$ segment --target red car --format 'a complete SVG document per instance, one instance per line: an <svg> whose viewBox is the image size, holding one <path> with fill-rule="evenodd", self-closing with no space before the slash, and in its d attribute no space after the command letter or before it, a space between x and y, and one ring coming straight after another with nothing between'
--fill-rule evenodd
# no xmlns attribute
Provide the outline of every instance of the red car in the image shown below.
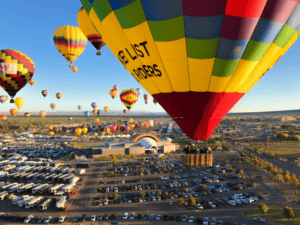
<svg viewBox="0 0 300 225"><path fill-rule="evenodd" d="M69 193L69 196L76 194L75 190L74 192Z"/></svg>

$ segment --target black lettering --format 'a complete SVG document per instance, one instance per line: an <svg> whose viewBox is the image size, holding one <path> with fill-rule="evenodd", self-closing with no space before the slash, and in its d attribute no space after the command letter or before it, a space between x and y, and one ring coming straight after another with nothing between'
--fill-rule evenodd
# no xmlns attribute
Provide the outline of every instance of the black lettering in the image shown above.
<svg viewBox="0 0 300 225"><path fill-rule="evenodd" d="M143 79L144 79L142 75L142 77L141 79L140 74L140 73L134 69L133 70L133 71L137 76L140 80Z"/></svg>
<svg viewBox="0 0 300 225"><path fill-rule="evenodd" d="M137 80L138 83L140 81L138 80L136 75L133 73L130 74Z"/></svg>
<svg viewBox="0 0 300 225"><path fill-rule="evenodd" d="M134 60L138 57L136 56L132 57L132 56L128 50L127 49L126 47L125 49L133 61Z"/></svg>
<svg viewBox="0 0 300 225"><path fill-rule="evenodd" d="M146 66L148 67L148 69L153 76L156 76L154 69L150 66Z"/></svg>
<svg viewBox="0 0 300 225"><path fill-rule="evenodd" d="M142 68L138 68L138 71L143 75L146 80L147 78L147 74L146 73Z"/></svg>
<svg viewBox="0 0 300 225"><path fill-rule="evenodd" d="M160 70L159 69L155 69L159 66L156 64L154 64L153 67L156 72L157 72L159 73L155 75L157 76L161 76L162 74Z"/></svg>
<svg viewBox="0 0 300 225"><path fill-rule="evenodd" d="M118 56L119 60L124 66L129 62L125 55L124 56L124 52L123 51L119 51Z"/></svg>
<svg viewBox="0 0 300 225"><path fill-rule="evenodd" d="M138 56L143 58L144 56L143 52L137 48L140 46L136 44L134 44L134 49L140 53L139 55L136 51L136 53Z"/></svg>
<svg viewBox="0 0 300 225"><path fill-rule="evenodd" d="M148 66L144 65L142 66L144 70L148 75L150 77L152 77L151 73L148 73L151 71L147 70L146 66L147 67Z"/></svg>
<svg viewBox="0 0 300 225"><path fill-rule="evenodd" d="M150 56L148 51L146 47L147 41L143 42L138 45L145 47L144 48L148 56Z"/></svg>

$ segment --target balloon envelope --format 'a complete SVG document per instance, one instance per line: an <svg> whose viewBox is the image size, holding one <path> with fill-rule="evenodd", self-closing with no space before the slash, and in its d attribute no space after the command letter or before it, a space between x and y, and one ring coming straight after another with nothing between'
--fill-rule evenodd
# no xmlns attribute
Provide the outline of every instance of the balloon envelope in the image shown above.
<svg viewBox="0 0 300 225"><path fill-rule="evenodd" d="M109 107L107 106L106 107L105 105L104 110L106 113L109 111Z"/></svg>
<svg viewBox="0 0 300 225"><path fill-rule="evenodd" d="M16 109L10 109L10 112L13 117L14 117L18 114L18 110Z"/></svg>
<svg viewBox="0 0 300 225"><path fill-rule="evenodd" d="M29 118L30 117L30 113L26 112L24 113L24 117Z"/></svg>
<svg viewBox="0 0 300 225"><path fill-rule="evenodd" d="M113 89L109 91L109 94L113 99L117 96L118 92L117 90Z"/></svg>
<svg viewBox="0 0 300 225"><path fill-rule="evenodd" d="M56 104L55 103L51 103L50 106L53 110L56 108Z"/></svg>
<svg viewBox="0 0 300 225"><path fill-rule="evenodd" d="M86 118L88 118L90 114L88 111L85 111L84 114Z"/></svg>
<svg viewBox="0 0 300 225"><path fill-rule="evenodd" d="M31 80L29 81L30 85L36 84L35 83L35 81L33 80Z"/></svg>
<svg viewBox="0 0 300 225"><path fill-rule="evenodd" d="M97 103L96 102L92 102L91 105L93 109L97 108Z"/></svg>
<svg viewBox="0 0 300 225"><path fill-rule="evenodd" d="M7 101L9 97L6 95L1 95L0 97L0 101L2 104L6 102Z"/></svg>
<svg viewBox="0 0 300 225"><path fill-rule="evenodd" d="M43 110L39 112L40 117L43 119L46 115L46 111L43 111Z"/></svg>
<svg viewBox="0 0 300 225"><path fill-rule="evenodd" d="M106 43L113 53L134 78L151 94L188 136L192 139L205 140L209 138L215 128L227 113L263 76L289 48L297 40L300 30L299 21L300 8L298 2L293 0L281 1L253 0L249 1L233 0L178 0L118 1L104 0L99 4L90 4L95 1L81 0L85 9L97 29L101 29L101 33ZM103 7L104 3L108 7Z"/></svg>
<svg viewBox="0 0 300 225"><path fill-rule="evenodd" d="M76 127L75 132L78 136L82 133L82 129L78 128L77 129Z"/></svg>
<svg viewBox="0 0 300 225"><path fill-rule="evenodd" d="M138 99L138 94L136 90L134 89L127 89L123 90L120 94L120 98L122 102L126 107L126 108L130 110L137 101Z"/></svg>
<svg viewBox="0 0 300 225"><path fill-rule="evenodd" d="M78 109L81 110L81 106L79 104Z"/></svg>
<svg viewBox="0 0 300 225"><path fill-rule="evenodd" d="M41 92L44 97L46 97L48 95L48 91L46 90L44 90Z"/></svg>
<svg viewBox="0 0 300 225"><path fill-rule="evenodd" d="M14 100L14 102L18 109L20 109L22 106L24 102L22 98L18 97Z"/></svg>
<svg viewBox="0 0 300 225"><path fill-rule="evenodd" d="M77 66L72 66L71 69L74 73L76 73L78 69Z"/></svg>
<svg viewBox="0 0 300 225"><path fill-rule="evenodd" d="M87 128L82 128L82 133L86 134L88 130Z"/></svg>
<svg viewBox="0 0 300 225"><path fill-rule="evenodd" d="M62 94L61 93L57 93L56 96L59 100L62 96Z"/></svg>

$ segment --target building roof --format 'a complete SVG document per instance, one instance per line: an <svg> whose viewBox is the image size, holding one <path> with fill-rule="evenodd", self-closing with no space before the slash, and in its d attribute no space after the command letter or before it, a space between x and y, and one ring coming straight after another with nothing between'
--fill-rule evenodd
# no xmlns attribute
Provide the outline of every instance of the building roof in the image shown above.
<svg viewBox="0 0 300 225"><path fill-rule="evenodd" d="M140 139L139 138L138 143L142 144L140 145L146 148L150 148L154 146L155 147L157 147L156 142L155 140L149 137L144 137Z"/></svg>

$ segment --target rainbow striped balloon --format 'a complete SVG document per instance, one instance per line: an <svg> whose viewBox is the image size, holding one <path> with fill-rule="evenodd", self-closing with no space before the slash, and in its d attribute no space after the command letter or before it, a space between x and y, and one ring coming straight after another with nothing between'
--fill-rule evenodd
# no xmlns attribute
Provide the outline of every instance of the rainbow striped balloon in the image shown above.
<svg viewBox="0 0 300 225"><path fill-rule="evenodd" d="M300 4L298 0L138 0L119 1L115 0L102 0L101 2L92 0L81 0L83 6L97 30L101 30L103 39L113 53L134 78L151 94L190 138L205 140L210 136L215 128L227 113L263 76L269 70L297 39L300 34Z"/></svg>
<svg viewBox="0 0 300 225"><path fill-rule="evenodd" d="M138 99L138 92L134 89L127 89L123 90L120 94L120 98L122 102L129 111L137 101ZM123 111L124 113L124 110Z"/></svg>

